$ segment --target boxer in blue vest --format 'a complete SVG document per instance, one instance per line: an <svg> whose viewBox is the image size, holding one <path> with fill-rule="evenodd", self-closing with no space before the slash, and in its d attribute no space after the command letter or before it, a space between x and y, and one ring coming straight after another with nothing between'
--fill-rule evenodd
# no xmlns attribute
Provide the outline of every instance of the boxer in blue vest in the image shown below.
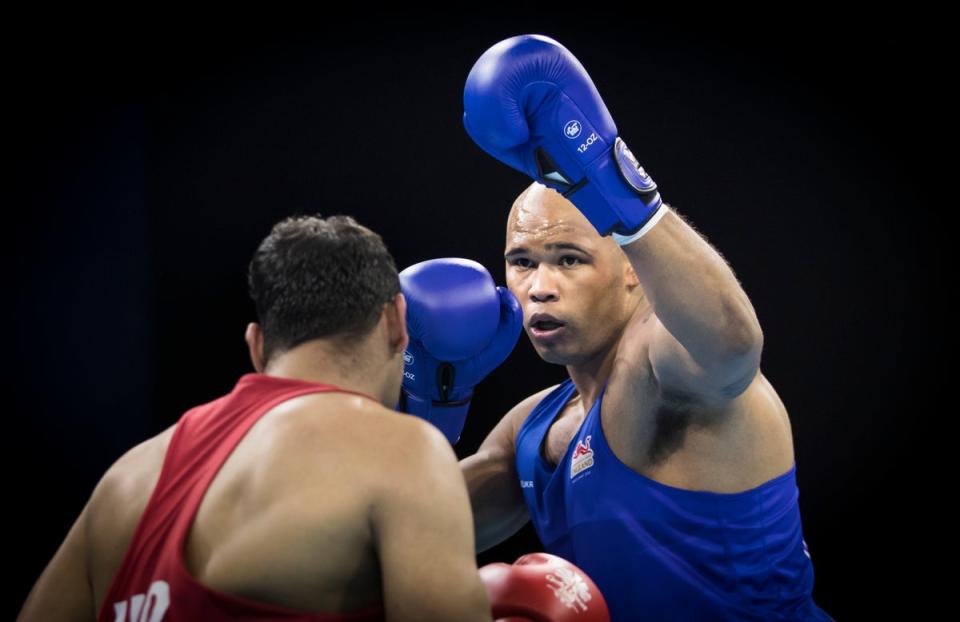
<svg viewBox="0 0 960 622"><path fill-rule="evenodd" d="M485 52L471 69L464 92L464 124L469 135L483 150L535 180L515 201L506 223L506 285L522 307L524 329L543 361L566 366L569 379L525 398L500 420L475 454L460 461L472 501L478 550L491 548L532 520L546 551L572 561L591 576L605 597L613 620L830 620L812 599L814 570L802 533L790 419L774 388L760 370L763 334L750 300L722 256L661 198L656 184L632 155L583 65L559 42L536 34L505 39Z"/></svg>

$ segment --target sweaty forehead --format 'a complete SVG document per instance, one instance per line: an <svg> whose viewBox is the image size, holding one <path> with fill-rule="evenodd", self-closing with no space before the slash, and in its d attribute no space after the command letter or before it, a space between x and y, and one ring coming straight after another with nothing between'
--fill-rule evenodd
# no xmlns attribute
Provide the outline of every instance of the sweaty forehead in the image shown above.
<svg viewBox="0 0 960 622"><path fill-rule="evenodd" d="M514 203L507 220L506 235L506 247L509 251L512 246L551 242L560 239L575 239L582 243L590 245L600 241L600 237L592 226L574 205L555 191L540 184L534 183L523 192Z"/></svg>

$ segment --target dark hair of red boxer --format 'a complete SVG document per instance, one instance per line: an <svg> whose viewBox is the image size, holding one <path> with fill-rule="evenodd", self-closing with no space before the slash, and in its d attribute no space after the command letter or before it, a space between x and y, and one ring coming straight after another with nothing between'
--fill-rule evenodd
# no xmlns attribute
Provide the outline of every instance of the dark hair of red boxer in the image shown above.
<svg viewBox="0 0 960 622"><path fill-rule="evenodd" d="M250 262L248 274L249 293L254 302L264 337L264 365L273 356L311 339L330 338L334 345L344 350L371 331L380 317L384 303L392 301L401 288L395 263L380 236L348 216L334 215L323 219L318 215L290 217L276 224L268 237L263 240Z"/></svg>

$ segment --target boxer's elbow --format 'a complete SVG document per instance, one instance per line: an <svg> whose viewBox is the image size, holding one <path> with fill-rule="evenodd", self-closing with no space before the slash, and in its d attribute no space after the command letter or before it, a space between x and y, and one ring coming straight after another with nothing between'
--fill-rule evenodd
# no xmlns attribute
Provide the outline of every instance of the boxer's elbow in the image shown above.
<svg viewBox="0 0 960 622"><path fill-rule="evenodd" d="M728 345L727 356L731 363L748 372L752 368L758 367L764 343L764 335L758 323L753 322L742 327L733 341Z"/></svg>
<svg viewBox="0 0 960 622"><path fill-rule="evenodd" d="M764 337L761 327L752 308L727 309L720 326L713 334L709 347L702 347L706 367L716 369L724 369L737 368L748 369L754 361L759 366L759 357L763 347Z"/></svg>
<svg viewBox="0 0 960 622"><path fill-rule="evenodd" d="M763 345L763 332L753 306L745 296L738 296L733 299L728 299L721 308L722 326L718 332L718 341L720 345L717 354L719 358L723 358L733 361L748 361L753 357L757 356Z"/></svg>
<svg viewBox="0 0 960 622"><path fill-rule="evenodd" d="M741 341L736 348L731 349L719 365L717 374L720 397L727 399L732 399L743 393L751 384L759 371L763 346L763 334L758 330L756 335L753 339Z"/></svg>
<svg viewBox="0 0 960 622"><path fill-rule="evenodd" d="M482 553L502 543L514 535L530 521L526 506L510 508L501 512L497 515L481 514L480 520L476 522L475 541L476 553Z"/></svg>

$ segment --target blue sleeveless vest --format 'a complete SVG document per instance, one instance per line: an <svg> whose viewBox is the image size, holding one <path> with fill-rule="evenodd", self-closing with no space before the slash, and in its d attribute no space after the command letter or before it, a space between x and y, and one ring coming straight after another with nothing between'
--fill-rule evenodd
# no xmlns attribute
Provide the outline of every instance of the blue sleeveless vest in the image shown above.
<svg viewBox="0 0 960 622"><path fill-rule="evenodd" d="M600 423L601 392L555 470L542 456L541 450L548 428L577 389L569 377L536 406L518 432L516 443L516 467L533 525L547 552L564 557L583 569L596 583L606 599L613 621L707 620L832 620L812 601L813 567L802 536L795 468L748 491L730 494L686 490L664 485L635 472L617 458L607 444Z"/></svg>

